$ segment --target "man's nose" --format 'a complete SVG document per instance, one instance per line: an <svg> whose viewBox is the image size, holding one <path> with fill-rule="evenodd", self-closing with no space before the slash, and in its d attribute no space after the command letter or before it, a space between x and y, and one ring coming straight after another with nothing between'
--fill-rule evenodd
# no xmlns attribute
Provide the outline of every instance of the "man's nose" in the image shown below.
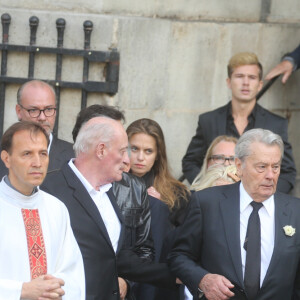
<svg viewBox="0 0 300 300"><path fill-rule="evenodd" d="M46 120L47 116L46 118L44 111L40 111L40 116L39 114L38 120Z"/></svg>
<svg viewBox="0 0 300 300"><path fill-rule="evenodd" d="M243 83L247 85L249 84L249 80L248 76L245 76L243 79Z"/></svg>
<svg viewBox="0 0 300 300"><path fill-rule="evenodd" d="M265 176L267 179L273 179L275 175L273 170L271 166L267 168Z"/></svg>
<svg viewBox="0 0 300 300"><path fill-rule="evenodd" d="M36 167L40 167L41 165L41 159L39 154L35 155L34 154L32 161L32 166Z"/></svg>
<svg viewBox="0 0 300 300"><path fill-rule="evenodd" d="M130 169L130 159L127 151L124 153L123 162L127 167L128 165Z"/></svg>

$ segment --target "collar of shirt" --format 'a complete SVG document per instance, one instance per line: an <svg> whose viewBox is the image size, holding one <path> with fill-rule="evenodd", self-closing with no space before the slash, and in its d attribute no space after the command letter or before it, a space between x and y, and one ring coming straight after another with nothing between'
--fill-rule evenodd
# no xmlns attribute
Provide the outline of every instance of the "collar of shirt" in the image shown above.
<svg viewBox="0 0 300 300"><path fill-rule="evenodd" d="M12 185L9 179L8 175L5 175L3 179L6 184L11 188L18 192L19 194L19 191L13 186ZM38 192L38 188L36 187L34 187L31 195L32 195L37 192Z"/></svg>
<svg viewBox="0 0 300 300"><path fill-rule="evenodd" d="M241 181L240 188L240 213L242 214L248 207L253 200L247 192L244 187L242 182ZM272 196L262 202L263 206L266 210L269 216L273 216L274 214L275 209L274 202L274 195L272 195Z"/></svg>
<svg viewBox="0 0 300 300"><path fill-rule="evenodd" d="M53 135L51 132L49 135L49 140L48 153L50 153L50 149L53 139Z"/></svg>
<svg viewBox="0 0 300 300"><path fill-rule="evenodd" d="M253 109L249 115L248 116L248 120L249 122L253 121L253 122L255 121L255 117L257 108L257 103L256 103ZM233 120L232 111L232 105L231 100L228 106L227 113L227 120Z"/></svg>
<svg viewBox="0 0 300 300"><path fill-rule="evenodd" d="M79 179L86 189L90 195L100 194L100 196L101 196L109 190L112 186L112 184L111 183L100 186L99 191L95 190L92 186L85 178L77 168L74 164L74 162L72 162L76 159L71 159L68 164L69 164L70 167Z"/></svg>

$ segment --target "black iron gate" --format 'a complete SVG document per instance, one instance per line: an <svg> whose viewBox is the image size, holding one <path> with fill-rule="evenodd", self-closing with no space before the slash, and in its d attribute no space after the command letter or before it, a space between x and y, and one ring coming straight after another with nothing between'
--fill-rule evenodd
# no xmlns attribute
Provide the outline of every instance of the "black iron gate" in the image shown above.
<svg viewBox="0 0 300 300"><path fill-rule="evenodd" d="M2 42L0 45L0 49L2 53L0 83L0 137L3 133L5 99L6 85L11 83L18 84L22 84L30 80L39 79L34 77L35 63L35 56L40 53L47 54L56 54L56 66L55 79L42 80L52 85L55 89L57 101L57 112L56 121L53 133L56 135L58 130L60 98L61 88L82 89L81 104L81 109L87 106L87 96L89 92L104 93L111 95L116 94L118 90L119 70L120 56L116 49L109 51L95 51L90 49L91 34L93 29L93 23L87 20L83 23L84 37L84 49L80 50L76 49L69 49L63 48L64 30L67 22L62 18L56 19L57 37L57 47L42 47L36 45L36 34L39 23L39 19L35 16L30 17L29 21L30 31L30 38L29 45L15 45L9 44L9 27L11 22L11 18L9 14L5 13L1 17L3 32ZM28 77L11 77L7 76L7 60L10 52L22 52L28 53L29 57L28 72ZM82 82L62 81L61 78L63 63L63 56L75 56L83 58ZM105 81L89 81L89 66L90 62L105 63L104 73L105 77Z"/></svg>

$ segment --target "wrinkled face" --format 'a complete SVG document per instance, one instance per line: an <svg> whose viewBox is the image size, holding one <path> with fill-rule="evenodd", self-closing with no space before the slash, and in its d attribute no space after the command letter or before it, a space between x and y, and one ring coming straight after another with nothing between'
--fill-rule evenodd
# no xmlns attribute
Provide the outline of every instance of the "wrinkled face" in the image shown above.
<svg viewBox="0 0 300 300"><path fill-rule="evenodd" d="M56 111L52 116L48 117L42 111L39 116L34 118L30 116L29 112L27 110L37 109L42 110L49 108L56 108L55 97L52 90L47 86L39 86L37 85L33 86L29 84L23 89L21 103L22 107L17 104L16 107L16 111L19 121L32 121L40 124L46 130L49 135L53 130L55 123Z"/></svg>
<svg viewBox="0 0 300 300"><path fill-rule="evenodd" d="M266 145L262 143L255 142L251 146L252 154L244 158L243 162L237 158L236 161L236 165L243 184L247 193L251 196L253 200L257 202L261 202L267 199L275 193L279 175L280 173L281 155L280 148L276 145Z"/></svg>
<svg viewBox="0 0 300 300"><path fill-rule="evenodd" d="M10 154L3 150L1 153L1 157L9 171L9 179L12 185L20 192L25 195L30 195L35 187L40 185L43 181L47 173L48 163L49 161L47 147L47 140L43 133L38 133L33 135L28 131L23 130L14 134L12 142L12 150Z"/></svg>
<svg viewBox="0 0 300 300"><path fill-rule="evenodd" d="M140 177L144 175L151 170L155 162L157 155L157 146L154 137L144 133L137 133L132 136L129 141L130 145L130 158L131 172L135 175Z"/></svg>
<svg viewBox="0 0 300 300"><path fill-rule="evenodd" d="M231 78L227 78L227 86L231 89L232 93L232 100L240 102L247 102L254 101L258 92L259 92L262 87L263 82L259 78L259 67L256 65L246 65L240 66L235 68L231 76Z"/></svg>
<svg viewBox="0 0 300 300"><path fill-rule="evenodd" d="M104 146L103 168L102 168L101 172L106 175L106 180L108 184L115 181L120 181L122 178L122 174L126 167L129 163L128 150L128 139L125 131L122 127L121 130L116 134L114 139L108 145Z"/></svg>
<svg viewBox="0 0 300 300"><path fill-rule="evenodd" d="M212 166L210 165L219 164L223 164L226 166L230 164L234 164L235 147L235 143L233 142L221 141L213 147L212 151L212 155L213 157L208 160L207 168L208 167ZM226 160L222 160L222 156L226 158Z"/></svg>

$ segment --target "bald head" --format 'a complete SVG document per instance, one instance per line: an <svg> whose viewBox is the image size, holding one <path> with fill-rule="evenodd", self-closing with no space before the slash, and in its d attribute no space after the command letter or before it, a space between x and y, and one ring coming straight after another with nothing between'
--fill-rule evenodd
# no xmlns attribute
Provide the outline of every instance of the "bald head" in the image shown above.
<svg viewBox="0 0 300 300"><path fill-rule="evenodd" d="M101 185L121 180L124 167L129 164L128 149L128 140L127 135L121 123L118 121L105 117L96 117L91 119L81 127L74 145L75 157L76 155L75 164L84 175L95 186ZM100 180L96 180L95 176Z"/></svg>
<svg viewBox="0 0 300 300"><path fill-rule="evenodd" d="M56 112L56 102L54 89L48 84L42 81L37 80L33 80L27 82L20 87L17 94L17 98L16 113L18 117L19 121L32 121L38 123L46 130L49 135L53 130L55 122Z"/></svg>
<svg viewBox="0 0 300 300"><path fill-rule="evenodd" d="M96 117L91 119L84 124L81 128L78 134L76 141L74 145L74 149L76 157L82 153L86 153L92 148L94 148L100 143L106 144L108 146L121 135L128 137L127 136L125 130L120 122L107 117L101 116L103 117Z"/></svg>

